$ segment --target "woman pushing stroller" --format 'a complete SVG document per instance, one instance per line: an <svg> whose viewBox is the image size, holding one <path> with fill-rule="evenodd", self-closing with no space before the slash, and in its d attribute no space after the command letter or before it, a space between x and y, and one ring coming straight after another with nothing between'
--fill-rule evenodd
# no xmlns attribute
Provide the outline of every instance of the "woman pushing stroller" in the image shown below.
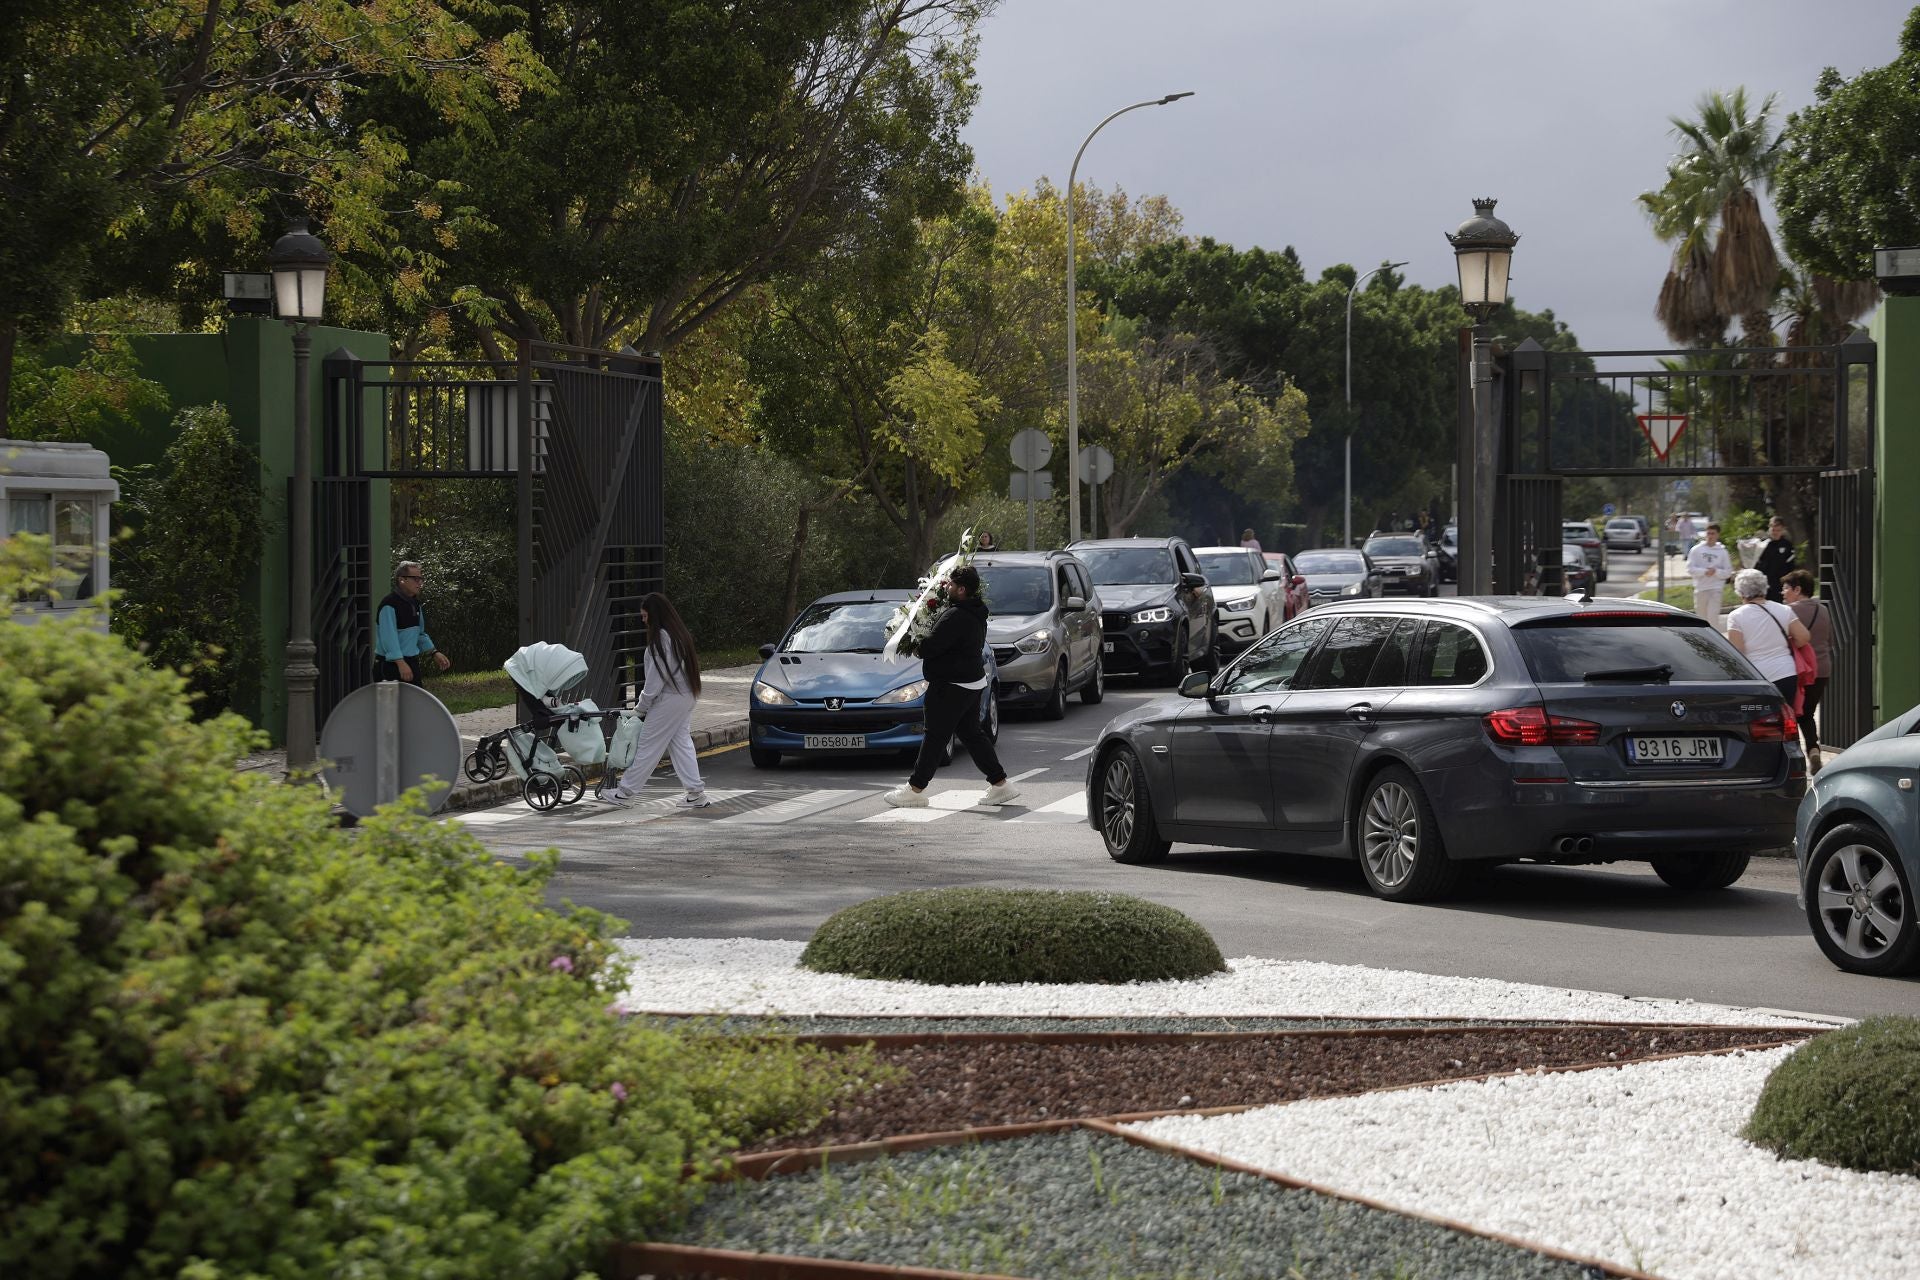
<svg viewBox="0 0 1920 1280"><path fill-rule="evenodd" d="M680 803L687 808L703 808L710 804L700 773L689 726L701 689L699 664L692 637L673 604L660 592L645 595L639 615L647 630L644 664L644 688L636 708L645 718L632 761L622 773L618 787L600 797L604 803L623 808L645 784L664 755L670 756L674 772L685 791Z"/></svg>

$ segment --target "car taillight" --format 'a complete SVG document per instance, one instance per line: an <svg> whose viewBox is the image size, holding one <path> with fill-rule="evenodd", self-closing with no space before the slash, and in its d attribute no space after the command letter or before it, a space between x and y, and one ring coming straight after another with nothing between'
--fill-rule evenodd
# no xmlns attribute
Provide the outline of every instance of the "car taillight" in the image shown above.
<svg viewBox="0 0 1920 1280"><path fill-rule="evenodd" d="M1495 711L1486 715L1484 721L1488 732L1496 741L1510 745L1591 745L1598 742L1600 727L1597 723L1561 716L1550 716L1539 706L1526 706Z"/></svg>
<svg viewBox="0 0 1920 1280"><path fill-rule="evenodd" d="M1799 733L1797 720L1791 710L1784 708L1777 714L1750 721L1749 730L1751 740L1755 742L1791 742L1797 740Z"/></svg>

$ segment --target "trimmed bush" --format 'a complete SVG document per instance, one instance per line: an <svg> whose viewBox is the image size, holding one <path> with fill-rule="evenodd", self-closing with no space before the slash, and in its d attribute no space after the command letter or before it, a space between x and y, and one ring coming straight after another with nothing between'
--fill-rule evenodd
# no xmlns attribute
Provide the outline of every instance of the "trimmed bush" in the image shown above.
<svg viewBox="0 0 1920 1280"><path fill-rule="evenodd" d="M1769 1077L1743 1136L1785 1158L1810 1159L1857 1170L1920 1174L1920 1018L1880 1016L1818 1036L1791 1054Z"/></svg>
<svg viewBox="0 0 1920 1280"><path fill-rule="evenodd" d="M1202 927L1178 911L1132 896L1089 892L958 888L908 892L870 900L838 912L821 925L801 956L804 968L866 978L895 979L942 985L994 983L1108 983L1195 978L1226 969L1218 947Z"/></svg>
<svg viewBox="0 0 1920 1280"><path fill-rule="evenodd" d="M607 1244L671 1231L699 1190L681 1172L754 1135L809 1127L865 1067L789 1046L661 1030L617 1017L608 993L624 988L609 916L543 904L551 857L520 869L494 860L459 827L393 806L352 832L335 828L317 788L277 785L232 769L255 735L231 715L194 723L179 674L150 668L120 641L63 619L0 627L0 1276L161 1278L344 1276L573 1277L602 1265ZM19 577L0 570L0 593Z"/></svg>

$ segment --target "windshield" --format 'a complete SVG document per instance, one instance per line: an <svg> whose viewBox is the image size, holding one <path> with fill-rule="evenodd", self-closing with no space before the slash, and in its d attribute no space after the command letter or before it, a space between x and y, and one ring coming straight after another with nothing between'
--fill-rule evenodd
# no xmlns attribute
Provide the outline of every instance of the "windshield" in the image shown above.
<svg viewBox="0 0 1920 1280"><path fill-rule="evenodd" d="M1617 519L1608 522L1608 530L1624 530L1637 533L1638 527L1637 522L1631 519Z"/></svg>
<svg viewBox="0 0 1920 1280"><path fill-rule="evenodd" d="M1250 559L1244 552L1218 553L1197 553L1201 570L1211 586L1232 586L1253 584L1256 580Z"/></svg>
<svg viewBox="0 0 1920 1280"><path fill-rule="evenodd" d="M1373 556L1423 556L1425 546L1419 538L1409 537L1370 538L1363 547L1366 553Z"/></svg>
<svg viewBox="0 0 1920 1280"><path fill-rule="evenodd" d="M1052 606L1051 573L1045 566L1007 565L978 567L985 599L992 612L1003 615L1031 615L1048 611Z"/></svg>
<svg viewBox="0 0 1920 1280"><path fill-rule="evenodd" d="M1358 574L1364 572L1364 562L1359 554L1336 552L1306 552L1295 557L1296 570L1303 575L1330 574Z"/></svg>
<svg viewBox="0 0 1920 1280"><path fill-rule="evenodd" d="M1537 684L1579 683L1591 672L1669 667L1672 681L1752 681L1758 678L1742 656L1710 626L1676 625L1627 618L1552 625L1517 627L1511 631Z"/></svg>
<svg viewBox="0 0 1920 1280"><path fill-rule="evenodd" d="M1563 526L1563 536L1574 540L1589 539L1593 537L1593 532L1590 527L1579 523L1569 523Z"/></svg>
<svg viewBox="0 0 1920 1280"><path fill-rule="evenodd" d="M808 606L796 620L787 639L782 646L783 651L801 653L860 652L879 653L885 645L889 622L898 607L898 602L855 602L851 603L817 603Z"/></svg>
<svg viewBox="0 0 1920 1280"><path fill-rule="evenodd" d="M1106 548L1076 548L1075 553L1088 567L1097 586L1156 583L1171 583L1174 579L1173 562L1169 551L1163 547L1110 547Z"/></svg>

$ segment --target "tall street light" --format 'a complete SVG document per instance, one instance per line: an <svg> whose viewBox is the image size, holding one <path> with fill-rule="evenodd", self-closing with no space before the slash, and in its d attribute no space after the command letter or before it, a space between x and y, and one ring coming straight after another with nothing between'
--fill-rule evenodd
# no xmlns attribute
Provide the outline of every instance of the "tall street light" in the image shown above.
<svg viewBox="0 0 1920 1280"><path fill-rule="evenodd" d="M1193 95L1191 90L1133 104L1114 112L1101 121L1086 137L1076 154L1071 167L1066 198L1067 226L1067 281L1068 429L1067 451L1069 468L1069 542L1079 540L1081 527L1079 485L1079 447L1077 377L1077 297L1074 201L1078 165L1088 145L1103 128L1121 115L1145 107L1165 105Z"/></svg>
<svg viewBox="0 0 1920 1280"><path fill-rule="evenodd" d="M296 217L269 252L276 314L292 328L294 378L292 490L289 505L289 530L291 565L289 621L284 673L288 704L286 727L289 776L313 769L317 739L315 697L318 674L311 630L312 576L312 459L308 374L312 325L322 319L330 256L323 243L309 232L306 217Z"/></svg>
<svg viewBox="0 0 1920 1280"><path fill-rule="evenodd" d="M1352 548L1352 369L1351 348L1353 300L1359 287L1372 276L1382 271L1408 265L1405 261L1386 263L1359 276L1349 290L1346 307L1345 394L1347 429L1345 441L1345 496L1344 547Z"/></svg>
<svg viewBox="0 0 1920 1280"><path fill-rule="evenodd" d="M1490 316L1507 302L1512 251L1520 236L1494 214L1495 198L1474 199L1475 215L1447 236L1456 255L1462 305L1474 316L1469 383L1473 407L1470 421L1463 420L1459 451L1463 500L1459 520L1458 552L1460 595L1484 595L1492 593L1493 479L1495 429L1492 392Z"/></svg>

